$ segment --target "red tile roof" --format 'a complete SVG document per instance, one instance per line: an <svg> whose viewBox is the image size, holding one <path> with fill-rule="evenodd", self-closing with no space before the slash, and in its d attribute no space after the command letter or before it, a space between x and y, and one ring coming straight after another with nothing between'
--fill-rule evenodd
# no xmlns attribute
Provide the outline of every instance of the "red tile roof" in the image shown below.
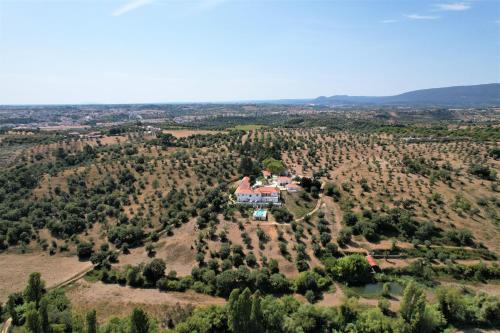
<svg viewBox="0 0 500 333"><path fill-rule="evenodd" d="M255 189L255 192L258 193L264 193L268 194L273 193L278 193L279 191L274 187L262 187Z"/></svg>
<svg viewBox="0 0 500 333"><path fill-rule="evenodd" d="M240 183L238 187L235 192L237 194L253 194L254 192L251 187L250 185L250 181L249 177L244 177Z"/></svg>
<svg viewBox="0 0 500 333"><path fill-rule="evenodd" d="M366 258L368 262L370 265L370 266L374 267L378 266L377 262L375 260L371 255L367 255Z"/></svg>
<svg viewBox="0 0 500 333"><path fill-rule="evenodd" d="M274 187L261 187L254 189L252 189L250 185L250 181L249 177L244 177L240 183L238 187L235 192L235 194L258 194L256 193L264 194L279 193L278 189Z"/></svg>

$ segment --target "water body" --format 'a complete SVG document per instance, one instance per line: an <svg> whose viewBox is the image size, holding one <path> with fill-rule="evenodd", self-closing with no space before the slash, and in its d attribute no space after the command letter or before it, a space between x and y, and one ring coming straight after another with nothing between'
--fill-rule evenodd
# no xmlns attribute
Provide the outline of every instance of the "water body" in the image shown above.
<svg viewBox="0 0 500 333"><path fill-rule="evenodd" d="M360 296L370 298L381 296L381 295L385 282L379 282L375 283L372 283L357 287L350 287L349 289ZM387 282L390 287L390 295L402 295L403 291L403 286L396 282Z"/></svg>

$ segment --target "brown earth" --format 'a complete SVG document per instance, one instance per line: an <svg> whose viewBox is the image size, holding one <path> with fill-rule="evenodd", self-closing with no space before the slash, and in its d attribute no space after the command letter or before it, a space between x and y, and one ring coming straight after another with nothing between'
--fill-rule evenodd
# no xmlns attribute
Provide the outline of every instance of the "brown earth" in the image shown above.
<svg viewBox="0 0 500 333"><path fill-rule="evenodd" d="M0 255L0 301L5 301L9 294L22 290L25 286L30 273L35 272L40 272L43 278L46 282L46 287L50 287L58 284L91 267L91 262L81 262L75 257L66 257L58 255L54 256L50 256L45 253L30 253L28 254L4 254Z"/></svg>

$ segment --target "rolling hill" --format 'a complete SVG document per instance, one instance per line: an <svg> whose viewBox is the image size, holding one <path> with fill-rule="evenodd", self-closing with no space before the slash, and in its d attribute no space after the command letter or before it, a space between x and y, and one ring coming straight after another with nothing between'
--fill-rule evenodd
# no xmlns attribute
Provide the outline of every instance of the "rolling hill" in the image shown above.
<svg viewBox="0 0 500 333"><path fill-rule="evenodd" d="M355 104L370 104L393 105L420 105L473 106L484 105L493 106L500 105L500 83L494 83L490 84L486 84L467 86L459 86L439 88L425 89L412 91L392 96L359 96L337 95L328 97L322 96L311 101L315 104L328 105Z"/></svg>

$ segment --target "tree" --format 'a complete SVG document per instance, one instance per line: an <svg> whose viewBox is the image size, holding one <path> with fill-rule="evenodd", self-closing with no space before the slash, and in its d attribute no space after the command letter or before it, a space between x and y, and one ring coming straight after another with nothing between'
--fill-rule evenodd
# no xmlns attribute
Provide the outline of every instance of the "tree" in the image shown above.
<svg viewBox="0 0 500 333"><path fill-rule="evenodd" d="M126 278L127 284L133 287L140 287L143 283L144 282L141 273L140 267L136 266L134 267L129 267L127 271Z"/></svg>
<svg viewBox="0 0 500 333"><path fill-rule="evenodd" d="M130 333L145 333L149 332L149 325L150 327L149 319L147 315L143 310L139 308L135 308L132 313L130 320Z"/></svg>
<svg viewBox="0 0 500 333"><path fill-rule="evenodd" d="M337 260L329 261L326 267L327 271L336 279L342 281L348 282L350 284L357 285L366 283L370 281L372 277L371 268L364 256L357 254L346 256Z"/></svg>
<svg viewBox="0 0 500 333"><path fill-rule="evenodd" d="M475 165L477 164L470 166L469 171L472 174L482 179L494 181L496 178L496 172L494 169L490 169L488 166L484 165Z"/></svg>
<svg viewBox="0 0 500 333"><path fill-rule="evenodd" d="M425 296L421 288L419 288L412 280L405 289L402 300L400 310L400 315L405 322L409 325L411 332L422 332L421 329L424 322L425 314L425 305L426 301Z"/></svg>
<svg viewBox="0 0 500 333"><path fill-rule="evenodd" d="M164 147L168 147L175 146L176 137L169 133L157 133L157 137L160 144L161 145Z"/></svg>
<svg viewBox="0 0 500 333"><path fill-rule="evenodd" d="M236 332L236 330L239 326L238 307L238 301L240 294L240 290L236 288L231 291L228 302L228 325L230 329Z"/></svg>
<svg viewBox="0 0 500 333"><path fill-rule="evenodd" d="M250 320L252 309L251 292L247 287L241 294L239 289L234 289L231 293L229 298L228 317L228 325L230 329L234 332L251 333L251 324Z"/></svg>
<svg viewBox="0 0 500 333"><path fill-rule="evenodd" d="M268 266L270 273L274 274L279 272L279 264L277 260L273 258L274 259L270 259L269 262Z"/></svg>
<svg viewBox="0 0 500 333"><path fill-rule="evenodd" d="M157 281L161 278L165 276L165 272L166 266L165 262L161 259L153 259L152 261L145 265L143 271L143 275L148 283L151 285L155 285Z"/></svg>
<svg viewBox="0 0 500 333"><path fill-rule="evenodd" d="M36 303L32 302L28 304L25 314L25 326L28 332L35 333L42 333L42 331L40 319L38 312L36 309Z"/></svg>
<svg viewBox="0 0 500 333"><path fill-rule="evenodd" d="M82 242L77 245L77 254L80 260L86 260L90 258L92 254L93 250L93 245L90 243L84 242Z"/></svg>
<svg viewBox="0 0 500 333"><path fill-rule="evenodd" d="M95 309L86 314L86 320L87 328L86 332L89 333L96 333L97 331L97 324L96 313Z"/></svg>
<svg viewBox="0 0 500 333"><path fill-rule="evenodd" d="M285 171L285 166L284 166L282 161L274 159L275 158L267 158L262 162L265 168L265 169L269 170L272 174L279 175L284 171Z"/></svg>
<svg viewBox="0 0 500 333"><path fill-rule="evenodd" d="M421 332L440 332L442 327L446 324L446 320L436 305L426 305L423 318L421 325Z"/></svg>
<svg viewBox="0 0 500 333"><path fill-rule="evenodd" d="M10 316L12 319L12 324L18 326L22 324L22 315L18 310L18 306L22 305L24 301L22 293L14 293L9 295L8 300L6 305L7 311Z"/></svg>
<svg viewBox="0 0 500 333"><path fill-rule="evenodd" d="M41 278L41 274L38 272L34 272L29 275L28 283L24 291L24 297L26 302L34 302L38 306L39 303L42 297L45 292L45 283Z"/></svg>
<svg viewBox="0 0 500 333"><path fill-rule="evenodd" d="M253 294L252 299L252 304L250 317L250 321L251 325L250 332L255 333L261 333L265 332L265 330L263 324L263 316L261 306L261 298L260 293L261 292L257 291Z"/></svg>
<svg viewBox="0 0 500 333"><path fill-rule="evenodd" d="M254 168L255 170L254 164L251 158L246 156L245 156L243 157L242 157L239 168L239 172L244 175L247 176L253 175L254 173Z"/></svg>
<svg viewBox="0 0 500 333"><path fill-rule="evenodd" d="M149 257L154 257L156 254L156 252L154 244L150 243L148 243L145 248L146 251Z"/></svg>
<svg viewBox="0 0 500 333"><path fill-rule="evenodd" d="M315 273L310 271L304 271L298 274L300 275L296 278L295 283L295 287L298 293L304 294L309 290L316 291L319 289L318 286Z"/></svg>
<svg viewBox="0 0 500 333"><path fill-rule="evenodd" d="M48 314L48 310L49 302L46 296L41 299L39 306L39 315L40 319L41 331L44 333L50 333L50 326Z"/></svg>
<svg viewBox="0 0 500 333"><path fill-rule="evenodd" d="M351 241L352 233L352 229L349 227L343 227L339 232L337 239L339 245L346 245Z"/></svg>

